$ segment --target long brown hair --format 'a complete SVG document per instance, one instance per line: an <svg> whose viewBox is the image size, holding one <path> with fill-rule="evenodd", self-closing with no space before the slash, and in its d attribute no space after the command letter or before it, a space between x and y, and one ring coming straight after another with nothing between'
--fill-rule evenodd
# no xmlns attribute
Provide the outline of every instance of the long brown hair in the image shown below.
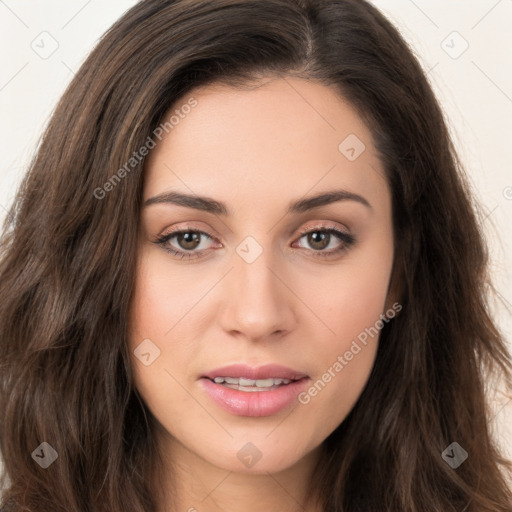
<svg viewBox="0 0 512 512"><path fill-rule="evenodd" d="M371 4L361 0L144 0L133 7L108 31L79 70L58 105L6 221L1 241L0 280L0 449L4 464L3 501L15 510L149 512L157 510L149 478L157 453L148 411L134 389L127 343L128 312L134 281L144 158L131 159L158 127L168 109L197 86L222 81L240 88L261 76L296 76L334 86L357 110L370 127L391 187L395 243L395 256L392 283L404 309L382 329L376 361L366 388L348 417L324 442L325 452L312 481L312 491L321 497L326 512L387 511L511 511L512 497L504 475L511 465L502 458L489 430L489 411L485 394L487 379L500 374L510 385L512 364L503 339L489 312L488 256L474 201L451 142L441 111L421 68L395 28ZM441 454L454 441L468 453L468 459L456 469L447 464ZM37 463L37 456L54 458L46 469Z"/></svg>

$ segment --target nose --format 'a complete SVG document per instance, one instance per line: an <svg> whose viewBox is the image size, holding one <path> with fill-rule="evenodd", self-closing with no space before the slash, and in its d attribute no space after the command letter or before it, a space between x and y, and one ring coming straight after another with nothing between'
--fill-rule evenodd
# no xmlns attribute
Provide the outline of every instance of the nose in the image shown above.
<svg viewBox="0 0 512 512"><path fill-rule="evenodd" d="M266 256L265 250L256 261L249 263L235 255L234 268L230 273L226 285L226 294L221 307L220 320L224 330L234 336L253 341L265 340L274 337L279 337L294 330L297 320L295 307L298 301L289 287L288 281L283 272L278 270Z"/></svg>

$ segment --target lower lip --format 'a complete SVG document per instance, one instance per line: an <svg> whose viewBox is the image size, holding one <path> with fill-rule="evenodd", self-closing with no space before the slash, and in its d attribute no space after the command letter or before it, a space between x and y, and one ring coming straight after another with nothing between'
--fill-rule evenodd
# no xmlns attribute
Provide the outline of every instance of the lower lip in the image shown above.
<svg viewBox="0 0 512 512"><path fill-rule="evenodd" d="M276 414L287 408L296 401L299 394L307 385L308 378L304 378L299 380L269 391L264 391L246 392L233 389L215 383L207 378L202 378L201 381L206 392L215 403L225 410L235 415L241 416L256 417L268 416Z"/></svg>

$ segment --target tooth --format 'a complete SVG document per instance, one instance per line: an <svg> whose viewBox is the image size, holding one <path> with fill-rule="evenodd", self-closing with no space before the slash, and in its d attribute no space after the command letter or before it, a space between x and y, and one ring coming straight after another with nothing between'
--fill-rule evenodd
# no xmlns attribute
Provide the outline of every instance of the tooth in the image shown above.
<svg viewBox="0 0 512 512"><path fill-rule="evenodd" d="M222 383L224 384L221 384L225 387L236 390L239 390L239 386L235 384Z"/></svg>
<svg viewBox="0 0 512 512"><path fill-rule="evenodd" d="M239 385L242 386L254 386L256 382L255 380L243 378L240 378L239 381Z"/></svg>
<svg viewBox="0 0 512 512"><path fill-rule="evenodd" d="M248 392L259 391L266 391L274 389L280 385L286 385L293 381L291 379L271 378L254 380L254 379L227 377L214 377L214 383L221 384L232 389L240 390Z"/></svg>
<svg viewBox="0 0 512 512"><path fill-rule="evenodd" d="M273 378L269 378L267 379L263 379L257 380L255 381L255 385L258 387L269 387L273 385L274 385L274 380Z"/></svg>
<svg viewBox="0 0 512 512"><path fill-rule="evenodd" d="M274 388L269 387L265 388L259 388L251 386L252 387L239 386L238 389L239 391L248 392L262 392L269 391Z"/></svg>

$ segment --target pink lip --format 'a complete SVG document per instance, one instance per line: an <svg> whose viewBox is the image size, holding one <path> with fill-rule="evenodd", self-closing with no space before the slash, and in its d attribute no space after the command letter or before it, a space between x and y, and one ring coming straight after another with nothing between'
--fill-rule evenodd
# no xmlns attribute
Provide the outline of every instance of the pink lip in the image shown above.
<svg viewBox="0 0 512 512"><path fill-rule="evenodd" d="M255 368L249 366L245 364L233 364L210 371L202 376L213 380L216 377L241 377L253 380L271 378L277 378L294 380L298 380L309 376L306 374L283 366L271 364L265 365Z"/></svg>
<svg viewBox="0 0 512 512"><path fill-rule="evenodd" d="M252 368L246 365L240 364L223 367L204 374L200 380L204 389L213 401L223 409L235 415L253 417L271 416L285 409L297 401L298 396L308 384L309 378L306 374L285 367L274 365L267 365L256 368ZM269 378L276 378L289 379L295 381L270 391L264 391L248 392L231 389L213 382L214 377L241 377L255 380Z"/></svg>

